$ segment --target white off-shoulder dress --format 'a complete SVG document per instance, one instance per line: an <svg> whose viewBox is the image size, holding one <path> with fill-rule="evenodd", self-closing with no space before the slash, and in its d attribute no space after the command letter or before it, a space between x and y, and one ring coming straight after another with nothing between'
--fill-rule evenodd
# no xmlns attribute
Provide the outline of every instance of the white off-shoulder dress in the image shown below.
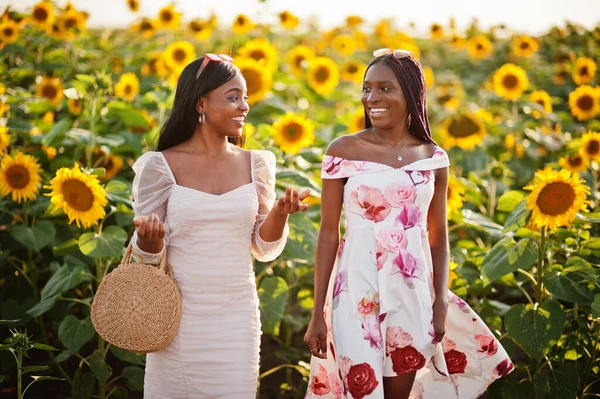
<svg viewBox="0 0 600 399"><path fill-rule="evenodd" d="M165 245L168 263L173 267L175 278L181 290L183 307L181 323L177 336L164 350L147 355L144 391L145 399L254 398L256 394L259 360L261 325L252 259L252 253L259 261L270 261L280 255L287 241L288 229L287 225L281 240L266 243L260 236L259 230L275 201L275 155L268 151L251 151L252 182L220 195L216 195L178 185L163 154L159 152L148 152L141 156L132 167L136 174L133 183L134 209L136 216L157 213L166 228ZM158 264L163 253L151 254L140 250L135 234L133 240L133 251L149 263Z"/></svg>

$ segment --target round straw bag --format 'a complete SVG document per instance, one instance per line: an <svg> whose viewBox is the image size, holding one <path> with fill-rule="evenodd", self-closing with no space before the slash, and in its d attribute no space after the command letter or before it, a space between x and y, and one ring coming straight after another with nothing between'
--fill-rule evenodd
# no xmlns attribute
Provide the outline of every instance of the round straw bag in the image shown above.
<svg viewBox="0 0 600 399"><path fill-rule="evenodd" d="M120 265L104 278L97 291L91 309L91 320L99 335L108 342L120 348L137 353L148 353L162 350L173 340L179 327L182 312L181 293L173 275L171 267L167 265L165 250L159 267L138 262L131 263L132 249L130 243Z"/></svg>

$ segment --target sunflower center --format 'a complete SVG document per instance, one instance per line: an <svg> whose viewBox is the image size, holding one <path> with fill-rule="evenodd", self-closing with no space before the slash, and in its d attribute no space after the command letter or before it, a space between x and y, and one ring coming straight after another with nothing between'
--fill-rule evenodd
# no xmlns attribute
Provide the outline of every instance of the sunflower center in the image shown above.
<svg viewBox="0 0 600 399"><path fill-rule="evenodd" d="M163 11L161 14L161 19L163 22L167 22L167 23L172 21L173 19L173 14L169 11Z"/></svg>
<svg viewBox="0 0 600 399"><path fill-rule="evenodd" d="M300 68L302 63L305 59L305 57L301 55L297 55L294 62L296 67L299 68Z"/></svg>
<svg viewBox="0 0 600 399"><path fill-rule="evenodd" d="M140 25L140 29L143 31L152 30L152 24L148 21L142 21Z"/></svg>
<svg viewBox="0 0 600 399"><path fill-rule="evenodd" d="M505 88L509 89L513 89L517 87L518 85L518 80L516 76L512 74L508 74L502 78L502 84Z"/></svg>
<svg viewBox="0 0 600 399"><path fill-rule="evenodd" d="M285 23L288 19L288 14L286 13L282 13L281 15L280 13L280 18L281 22Z"/></svg>
<svg viewBox="0 0 600 399"><path fill-rule="evenodd" d="M243 75L246 80L248 94L251 95L258 92L262 88L261 81L261 77L258 72L253 70L248 69L243 71Z"/></svg>
<svg viewBox="0 0 600 399"><path fill-rule="evenodd" d="M330 75L329 69L325 67L319 67L315 74L315 78L317 82L322 83L326 82L329 79Z"/></svg>
<svg viewBox="0 0 600 399"><path fill-rule="evenodd" d="M582 66L580 69L580 75L585 75L586 77L589 73L589 71L588 66Z"/></svg>
<svg viewBox="0 0 600 399"><path fill-rule="evenodd" d="M547 185L541 190L536 201L536 202L542 213L552 216L560 215L564 213L573 205L575 198L575 193L573 189L569 184L562 182L555 182Z"/></svg>
<svg viewBox="0 0 600 399"><path fill-rule="evenodd" d="M196 21L191 21L189 27L190 25L190 29L195 32L199 32L203 29L202 24Z"/></svg>
<svg viewBox="0 0 600 399"><path fill-rule="evenodd" d="M176 49L173 53L173 57L176 61L180 62L186 59L186 53L184 50L180 49Z"/></svg>
<svg viewBox="0 0 600 399"><path fill-rule="evenodd" d="M246 19L244 17L240 16L239 16L236 21L238 25L241 25L242 26L246 24Z"/></svg>
<svg viewBox="0 0 600 399"><path fill-rule="evenodd" d="M568 158L568 162L570 166L576 168L582 165L583 161L583 159L578 155L576 154Z"/></svg>
<svg viewBox="0 0 600 399"><path fill-rule="evenodd" d="M347 66L347 72L351 74L353 74L357 72L358 71L358 67L356 65L352 64Z"/></svg>
<svg viewBox="0 0 600 399"><path fill-rule="evenodd" d="M545 101L541 99L540 99L535 102L543 107L545 106Z"/></svg>
<svg viewBox="0 0 600 399"><path fill-rule="evenodd" d="M77 21L75 18L71 17L68 18L64 20L66 21L64 23L66 28L70 29L77 25Z"/></svg>
<svg viewBox="0 0 600 399"><path fill-rule="evenodd" d="M262 51L257 49L250 52L250 57L257 61L258 61L262 60L266 58L266 54Z"/></svg>
<svg viewBox="0 0 600 399"><path fill-rule="evenodd" d="M477 43L476 45L476 49L480 51L483 50L483 45L481 43Z"/></svg>
<svg viewBox="0 0 600 399"><path fill-rule="evenodd" d="M447 197L448 199L452 198L453 194L452 188L448 184L447 191Z"/></svg>
<svg viewBox="0 0 600 399"><path fill-rule="evenodd" d="M581 110L587 111L591 110L593 108L594 100L590 95L584 95L579 98L578 98L576 103L577 103L578 108L583 109Z"/></svg>
<svg viewBox="0 0 600 399"><path fill-rule="evenodd" d="M435 24L432 28L432 31L435 32L439 31L441 29L440 26L436 25Z"/></svg>
<svg viewBox="0 0 600 399"><path fill-rule="evenodd" d="M35 9L32 15L35 20L41 22L43 22L47 20L49 15L46 9L41 7L39 7Z"/></svg>
<svg viewBox="0 0 600 399"><path fill-rule="evenodd" d="M293 122L292 122L285 128L284 132L284 136L285 134L287 140L293 142L297 141L302 137L303 133L303 128L300 124Z"/></svg>
<svg viewBox="0 0 600 399"><path fill-rule="evenodd" d="M148 65L151 71L156 72L157 70L157 64L158 60L157 58L153 58L149 61Z"/></svg>
<svg viewBox="0 0 600 399"><path fill-rule="evenodd" d="M14 29L11 27L5 27L3 31L4 36L8 38L12 37L14 33Z"/></svg>
<svg viewBox="0 0 600 399"><path fill-rule="evenodd" d="M64 182L62 189L65 201L73 208L78 211L84 212L88 210L92 207L94 200L93 194L89 187L84 183L75 179L71 179Z"/></svg>
<svg viewBox="0 0 600 399"><path fill-rule="evenodd" d="M128 85L125 85L124 90L125 94L127 95L131 94L133 90L131 85L130 84L126 84Z"/></svg>
<svg viewBox="0 0 600 399"><path fill-rule="evenodd" d="M593 140L589 142L586 148L586 153L590 155L595 155L599 153L600 151L600 142L596 140Z"/></svg>
<svg viewBox="0 0 600 399"><path fill-rule="evenodd" d="M479 127L473 120L465 116L455 118L449 126L448 131L451 136L460 138L463 137L468 137L475 134L479 132Z"/></svg>
<svg viewBox="0 0 600 399"><path fill-rule="evenodd" d="M524 41L520 43L520 49L525 50L529 48L530 46L530 44L528 42Z"/></svg>
<svg viewBox="0 0 600 399"><path fill-rule="evenodd" d="M51 85L45 85L42 90L42 96L46 98L51 99L55 98L58 93L58 92L55 86Z"/></svg>
<svg viewBox="0 0 600 399"><path fill-rule="evenodd" d="M27 186L30 180L30 176L29 172L25 166L19 165L13 165L6 170L5 175L8 183L12 188L17 189L21 189Z"/></svg>

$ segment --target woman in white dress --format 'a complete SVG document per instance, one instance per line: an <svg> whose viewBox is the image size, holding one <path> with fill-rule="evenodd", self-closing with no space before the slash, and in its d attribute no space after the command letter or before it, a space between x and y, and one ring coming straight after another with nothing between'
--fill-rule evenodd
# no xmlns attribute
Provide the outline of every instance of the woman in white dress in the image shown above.
<svg viewBox="0 0 600 399"><path fill-rule="evenodd" d="M157 264L165 250L182 294L183 313L178 334L168 347L161 351L147 355L144 394L146 399L255 398L257 384L261 328L257 294L251 254L261 261L271 261L281 254L286 242L288 233L287 216L308 207L301 202L308 194L287 188L285 196L276 201L275 190L275 156L269 151L247 151L241 148L243 125L248 111L246 82L229 57L207 54L204 58L193 61L183 71L179 80L172 110L160 133L157 152L146 152L134 164L135 177L133 187L136 232L133 238L134 252L146 262Z"/></svg>

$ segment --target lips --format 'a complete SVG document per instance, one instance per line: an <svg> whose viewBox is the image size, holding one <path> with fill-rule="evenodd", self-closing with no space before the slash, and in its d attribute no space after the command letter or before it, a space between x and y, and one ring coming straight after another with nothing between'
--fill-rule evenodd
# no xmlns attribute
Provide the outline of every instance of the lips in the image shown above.
<svg viewBox="0 0 600 399"><path fill-rule="evenodd" d="M245 122L245 117L243 116L239 116L230 118L230 119L241 126L243 126Z"/></svg>
<svg viewBox="0 0 600 399"><path fill-rule="evenodd" d="M371 108L369 108L369 114L370 116L374 116L376 117L381 115L385 113L389 110L389 108L377 107L378 108L373 107Z"/></svg>

